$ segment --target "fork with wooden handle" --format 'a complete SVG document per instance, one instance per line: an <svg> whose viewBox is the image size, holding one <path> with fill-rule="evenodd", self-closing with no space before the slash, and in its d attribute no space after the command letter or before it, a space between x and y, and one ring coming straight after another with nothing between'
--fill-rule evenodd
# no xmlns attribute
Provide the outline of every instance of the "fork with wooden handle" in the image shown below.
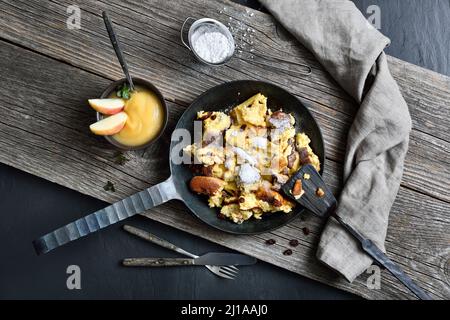
<svg viewBox="0 0 450 320"><path fill-rule="evenodd" d="M178 247L173 244L150 233L141 229L128 225L124 225L123 229L129 233L134 235L140 238L158 245L165 248L195 259L199 257L198 256ZM234 266L217 266L205 265L206 268L216 275L223 278L227 279L234 280L238 273L239 269Z"/></svg>

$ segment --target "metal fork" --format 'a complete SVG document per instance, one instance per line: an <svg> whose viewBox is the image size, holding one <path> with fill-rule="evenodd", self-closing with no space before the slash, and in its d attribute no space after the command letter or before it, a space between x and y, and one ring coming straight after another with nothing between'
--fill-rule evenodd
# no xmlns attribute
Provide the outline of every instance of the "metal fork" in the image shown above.
<svg viewBox="0 0 450 320"><path fill-rule="evenodd" d="M179 253L192 258L197 258L198 256L178 247L173 244L150 233L141 229L128 225L124 225L123 229L129 233L134 235L140 238L158 245L165 248ZM239 269L234 266L218 266L206 265L205 267L213 273L218 276L227 279L234 280L238 273Z"/></svg>

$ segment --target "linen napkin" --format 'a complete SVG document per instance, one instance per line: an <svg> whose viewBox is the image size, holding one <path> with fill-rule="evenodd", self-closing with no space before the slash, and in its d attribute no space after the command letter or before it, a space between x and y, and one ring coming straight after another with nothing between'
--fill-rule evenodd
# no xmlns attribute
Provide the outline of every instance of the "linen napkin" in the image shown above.
<svg viewBox="0 0 450 320"><path fill-rule="evenodd" d="M407 105L403 98L395 81L389 71L384 49L391 41L369 24L362 14L350 0L259 0L279 22L316 56L318 60L331 75L359 104L359 108L349 132L344 167L344 187L339 200L338 214L349 224L374 242L383 251L387 229L389 212L397 194L402 176L404 159L407 152L411 121ZM343 275L347 280L352 281L372 264L372 260L360 248L356 241L342 229L335 219L330 218L320 239L317 258Z"/></svg>

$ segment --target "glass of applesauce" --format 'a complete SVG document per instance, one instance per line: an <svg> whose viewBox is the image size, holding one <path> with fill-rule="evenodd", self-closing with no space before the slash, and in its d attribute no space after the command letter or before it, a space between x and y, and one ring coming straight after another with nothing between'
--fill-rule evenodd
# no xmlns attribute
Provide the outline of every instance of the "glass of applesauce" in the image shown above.
<svg viewBox="0 0 450 320"><path fill-rule="evenodd" d="M152 84L145 80L138 78L133 78L134 90L129 92L126 98L120 97L126 101L123 110L127 115L127 120L122 130L116 134L110 135L105 135L105 139L113 145L123 150L136 150L145 148L157 140L162 134L167 124L168 118L168 110L163 97L159 90ZM120 88L127 83L125 78L114 82L103 92L100 98L118 98L118 92L120 96ZM106 116L97 111L97 121L102 120Z"/></svg>

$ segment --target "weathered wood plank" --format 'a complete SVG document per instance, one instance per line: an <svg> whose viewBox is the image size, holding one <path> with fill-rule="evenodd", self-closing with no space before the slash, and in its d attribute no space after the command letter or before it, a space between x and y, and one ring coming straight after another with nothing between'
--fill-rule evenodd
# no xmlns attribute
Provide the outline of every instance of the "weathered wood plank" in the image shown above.
<svg viewBox="0 0 450 320"><path fill-rule="evenodd" d="M143 188L164 180L169 174L167 168L162 168L160 164L168 161L165 146L169 141L170 130L185 107L168 102L171 113L169 128L162 141L146 152L127 152L128 162L123 165L114 164L114 150L104 141L89 134L87 127L94 119L94 114L86 104L86 99L101 92L109 80L4 42L0 42L0 67L3 71L0 76L3 86L0 97L0 150L0 161L7 164L84 193L109 202L113 202ZM172 202L148 212L148 217L241 251L305 276L372 299L413 298L387 273L383 271L381 291L369 290L365 285L366 274L351 285L315 260L315 250L323 224L317 217L309 215L271 233L254 236L236 236L223 233L206 227L191 215L183 204ZM402 187L392 210L386 248L390 256L437 298L450 298L450 291L442 263L448 260L450 256L448 244L450 240L448 215L450 204ZM340 188L341 164L329 159L325 179L336 194ZM301 243L289 258L281 253L289 247L288 240L298 238ZM104 191L103 187L108 180L115 182L117 191L113 193ZM278 240L275 246L268 247L264 243L269 237ZM301 232L303 227L309 228L312 232L307 237ZM40 235L30 235L30 240Z"/></svg>
<svg viewBox="0 0 450 320"><path fill-rule="evenodd" d="M81 8L98 15L101 10L109 10L117 13L116 22L135 32L144 33L158 42L157 48L161 41L167 46L181 46L178 37L180 23L186 15L191 14L198 16L212 16L226 23L229 17L233 17L232 26L238 21L244 23L246 28L236 28L234 33L237 39L245 32L247 27L256 28L256 32L253 39L256 50L266 55L278 57L283 56L292 60L305 60L315 68L313 77L304 79L293 79L287 76L288 82L294 81L290 90L297 94L300 88L295 89L300 83L314 90L324 91L345 101L352 101L334 82L307 50L300 46L276 24L270 16L259 12L250 10L226 1L217 1L213 4L205 5L203 0L199 0L183 4L177 4L175 9L168 1L144 2L137 0L127 1L126 7L121 0L94 2L86 0L80 2ZM411 106L419 105L423 108L412 108L415 127L423 131L450 142L450 136L446 129L450 124L447 107L450 90L450 78L391 57L389 57L392 70ZM352 115L355 110L356 106L352 104L333 104L327 107ZM172 58L183 61L183 52L173 52ZM318 102L323 103L326 98L321 93ZM308 91L307 100L314 97L313 93ZM246 14L245 10L254 13L253 18ZM165 51L155 51L155 53L164 55ZM255 76L254 69L250 69L250 75ZM160 39L159 34L165 34L164 39ZM217 13L227 7L226 12ZM239 65L232 65L231 68L240 67ZM263 68L261 72L271 72ZM438 87L440 92L434 92ZM65 0L66 5L71 3Z"/></svg>
<svg viewBox="0 0 450 320"><path fill-rule="evenodd" d="M108 78L118 78L122 76L118 64L111 64L115 59L100 16L101 10L107 9L116 23L134 74L152 80L163 92L167 99L184 105L206 89L224 81L246 78L265 79L285 87L298 96L310 102L312 111L320 123L325 135L328 157L341 162L345 152L345 137L356 107L349 97L340 89L307 51L282 33L271 17L256 11L251 19L240 6L226 2L218 2L213 5L200 0L187 4L171 5L166 1L152 2L130 1L123 5L121 1L95 2L88 0L80 1L82 12L82 30L68 30L65 25L66 19L65 8L71 1L62 0L57 2L13 1L0 3L0 11L7 12L0 22L0 36L7 39ZM430 72L409 64L390 59L393 63L394 76L402 80L401 85L411 109L416 129L412 132L410 155L421 155L420 160L413 156L407 158L403 185L446 201L450 201L450 192L446 185L450 178L448 167L449 144L450 138L446 136L450 123L449 110L445 100L450 94L449 78ZM179 26L186 15L206 15L225 20L230 16L236 21L241 21L247 27L256 28L254 41L256 50L265 55L284 57L306 61L314 67L314 74L308 78L294 77L286 72L274 72L263 68L255 63L234 59L226 66L215 69L212 75L210 67L197 64L179 42ZM217 12L224 7L228 8L226 15ZM243 32L234 32L237 39ZM177 84L173 79L181 79ZM416 71L419 77L414 76Z"/></svg>

